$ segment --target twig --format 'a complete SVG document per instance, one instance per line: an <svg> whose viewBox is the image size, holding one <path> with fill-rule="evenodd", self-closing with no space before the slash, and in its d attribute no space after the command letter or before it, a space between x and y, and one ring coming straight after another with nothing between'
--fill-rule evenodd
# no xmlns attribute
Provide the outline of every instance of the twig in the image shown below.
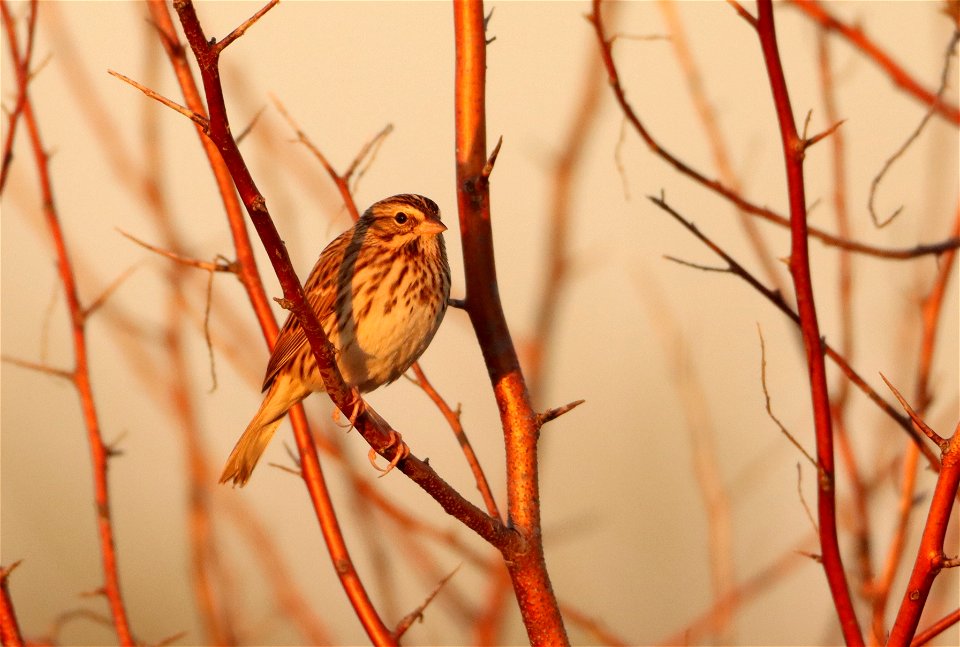
<svg viewBox="0 0 960 647"><path fill-rule="evenodd" d="M472 472L478 488L486 506L488 514L495 519L502 519L501 514L495 500L484 472L462 425L459 411L454 411L436 390L430 382L420 366L418 361L411 366L416 377L415 383L421 388L434 403L443 415L454 434Z"/></svg>
<svg viewBox="0 0 960 647"><path fill-rule="evenodd" d="M223 50L241 36L257 21L277 4L280 0L269 0L269 2L253 15L236 28L223 39L216 43L213 47L213 52L214 56L218 56Z"/></svg>
<svg viewBox="0 0 960 647"><path fill-rule="evenodd" d="M807 502L803 494L802 487L802 477L801 462L796 462L797 476L797 493L806 514L815 533L819 534L819 528Z"/></svg>
<svg viewBox="0 0 960 647"><path fill-rule="evenodd" d="M579 399L558 407L552 408L537 414L537 420L539 427L567 413L585 402L585 399Z"/></svg>
<svg viewBox="0 0 960 647"><path fill-rule="evenodd" d="M238 267L236 262L221 262L220 259L213 262L200 260L183 256L174 252L160 248L145 242L122 230L116 229L122 235L143 248L172 260L179 264L204 270L211 273L218 272L228 272L238 274Z"/></svg>
<svg viewBox="0 0 960 647"><path fill-rule="evenodd" d="M118 72L108 69L107 72L111 75L131 85L153 99L183 115L190 119L206 134L209 135L209 123L207 119L200 114L161 95L153 90Z"/></svg>
<svg viewBox="0 0 960 647"><path fill-rule="evenodd" d="M714 108L707 96L704 82L691 50L675 0L659 0L658 5L670 28L671 41L684 74L691 97L710 146L714 166L721 180L735 193L742 194L742 183L733 168L728 145ZM779 265L762 233L757 220L741 209L737 208L738 220L754 254L760 263L766 279L780 291L786 293ZM737 3L731 3L738 12L746 13L745 9Z"/></svg>
<svg viewBox="0 0 960 647"><path fill-rule="evenodd" d="M772 411L772 406L766 379L766 364L767 364L764 338L758 322L757 327L761 350L761 385L765 400L765 408L768 415L775 423L778 427L783 435L796 447L816 470L818 466L816 461L789 431Z"/></svg>
<svg viewBox="0 0 960 647"><path fill-rule="evenodd" d="M74 372L62 369L55 368L42 363L33 362L5 355L0 355L0 360L6 363L23 368L35 371L70 381L74 381Z"/></svg>
<svg viewBox="0 0 960 647"><path fill-rule="evenodd" d="M298 141L310 150L324 168L336 186L354 222L358 220L360 215L348 184L349 175L340 175L333 167L322 152L312 142L300 128L287 111L284 105L276 97L272 97L275 106L296 134Z"/></svg>
<svg viewBox="0 0 960 647"><path fill-rule="evenodd" d="M960 39L960 29L954 31L945 52L939 87L933 101L917 126L907 138L891 156L887 158L881 169L871 181L868 199L868 209L874 224L878 228L883 228L892 222L904 210L902 205L884 220L879 219L874 205L877 189L891 167L907 150L919 136L942 102L942 98L947 86L951 59L957 44Z"/></svg>
<svg viewBox="0 0 960 647"><path fill-rule="evenodd" d="M401 619L393 633L398 642L413 623L418 620L422 620L424 611L446 584L460 569L460 564L451 571L451 572L438 582L434 589L419 606Z"/></svg>
<svg viewBox="0 0 960 647"><path fill-rule="evenodd" d="M938 446L941 451L945 451L949 445L949 441L944 439L931 428L926 423L916 412L891 382L881 373L880 377L892 392L911 419L915 428L919 430Z"/></svg>

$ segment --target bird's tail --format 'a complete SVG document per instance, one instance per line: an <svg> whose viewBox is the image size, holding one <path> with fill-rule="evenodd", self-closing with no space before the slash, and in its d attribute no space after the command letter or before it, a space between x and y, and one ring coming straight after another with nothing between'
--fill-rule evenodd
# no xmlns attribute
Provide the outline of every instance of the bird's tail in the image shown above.
<svg viewBox="0 0 960 647"><path fill-rule="evenodd" d="M307 395L308 391L279 375L268 391L258 411L234 447L227 461L220 478L219 483L232 481L234 485L244 486L290 407Z"/></svg>

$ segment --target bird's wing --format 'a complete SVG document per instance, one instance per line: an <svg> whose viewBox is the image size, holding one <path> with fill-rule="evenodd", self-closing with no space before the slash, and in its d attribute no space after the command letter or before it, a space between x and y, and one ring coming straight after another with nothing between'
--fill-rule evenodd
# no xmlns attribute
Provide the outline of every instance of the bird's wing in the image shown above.
<svg viewBox="0 0 960 647"><path fill-rule="evenodd" d="M304 287L306 298L321 324L332 314L336 297L338 277L345 250L351 239L352 228L342 234L325 248L311 272ZM287 318L281 330L267 366L262 389L266 391L277 376L298 353L310 351L305 333L297 317L291 313Z"/></svg>

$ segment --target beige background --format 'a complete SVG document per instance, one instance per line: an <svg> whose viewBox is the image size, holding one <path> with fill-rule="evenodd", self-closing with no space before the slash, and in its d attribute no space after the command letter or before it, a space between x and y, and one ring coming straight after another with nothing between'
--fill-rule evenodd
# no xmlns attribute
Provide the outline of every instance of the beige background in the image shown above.
<svg viewBox="0 0 960 647"><path fill-rule="evenodd" d="M757 325L766 337L770 394L778 416L812 452L812 427L802 354L789 322L736 278L669 264L663 254L714 265L714 257L643 196L659 193L751 268L757 269L729 206L665 167L628 128L616 161L622 118L607 89L572 197L572 278L564 287L543 408L585 397L586 405L545 428L542 480L547 557L556 593L632 642L653 643L681 629L711 603L707 529L678 382L700 379L723 481L731 491L734 559L737 578L748 578L811 533L795 483L798 455L764 413ZM183 449L171 419L131 369L131 352L161 353L159 340L135 352L115 327L116 313L127 313L154 335L166 318L166 262L127 242L115 228L158 242L134 182L117 175L89 112L108 123L141 170L147 146L157 150L171 213L189 243L182 253L204 259L232 253L222 209L192 128L184 119L106 74L112 68L180 99L141 3L42 3L36 60L51 59L30 86L51 162L57 202L86 302L132 265L138 268L89 326L92 375L105 438L124 449L110 471L122 581L134 632L146 643L186 630L182 645L201 640L188 574ZM421 192L434 198L444 211L456 297L463 287L454 190L452 17L448 3L284 3L225 52L224 77L235 131L266 109L243 149L302 277L326 242L350 224L331 183L304 148L295 144L268 97L274 93L339 169L388 121L396 126L356 191L361 207L395 192ZM505 141L493 178L492 198L500 292L516 344L529 343L542 277L552 166L577 105L585 64L596 64L586 3L499 3L495 5L488 58L488 139ZM10 585L26 634L41 637L59 613L79 606L104 611L103 603L78 596L101 584L87 446L75 395L66 383L5 364L2 375L2 563L24 559ZM957 198L957 131L936 118L879 190L883 211L906 205L899 222L877 232L864 209L870 179L922 117L924 109L846 45L831 38L849 158L850 211L856 238L896 248L943 239L951 226ZM758 44L751 30L724 2L681 2L680 10L746 194L755 202L786 210L779 140ZM2 351L8 355L67 368L72 358L54 263L39 211L34 168L22 132L2 208ZM210 461L218 467L255 409L266 355L237 281L216 277L212 315L219 387L211 394L207 352L200 331L206 276L198 272L186 291L195 324L189 330L189 369ZM855 367L881 392L880 371L910 394L918 341L917 287L930 284L935 261L887 262L856 258ZM246 490L218 490L213 505L240 496L269 524L305 592L343 644L366 641L336 581L303 488L294 477L263 464ZM614 46L628 96L652 132L672 151L713 178L709 149L669 41L622 39ZM501 503L504 499L501 431L482 360L464 312L452 310L422 362L441 394L463 406L463 420ZM822 569L806 562L742 609L726 639L747 644L831 644L839 640ZM830 4L831 9L861 24L929 87L935 87L951 26L932 2ZM414 386L403 380L370 396L372 403L445 478L479 502L456 444L436 410ZM326 468L357 564L390 622L412 609L432 588L398 547L372 560L336 466ZM277 613L247 544L228 521L216 524L244 620L237 629L248 642L280 644L301 639ZM812 109L811 132L826 127L816 73L815 27L794 9L777 4L778 30L797 119ZM946 436L958 420L958 306L955 274L944 311L933 385L937 398L927 420ZM352 433L343 446L375 488L439 528L450 529L479 550L485 547L397 472L380 479L364 465L367 447ZM865 470L903 447L904 436L857 393L851 402L855 448ZM834 230L828 145L821 144L806 159L811 223ZM836 251L813 242L812 261L823 332L837 335ZM465 643L471 635L449 618L441 596L408 643ZM209 3L198 7L207 35L223 36L256 8L253 4ZM656 3L624 5L618 30L632 35L664 35L666 28ZM886 549L897 491L890 481L871 508L879 560ZM59 636L63 643L111 643L111 632L81 619ZM941 616L957 598L957 575L941 575L928 618ZM465 566L452 581L478 607L487 588L481 574ZM286 423L264 460L289 464L281 444L293 442ZM9 106L16 94L4 40L2 99ZM784 230L763 226L778 256L789 252ZM524 642L523 628L512 611L504 641ZM658 331L664 326L684 342L684 361ZM380 590L376 570L396 572L392 595ZM441 549L438 568L451 571L463 558ZM307 406L317 421L329 420L322 396ZM813 506L813 472L804 466L802 490ZM281 292L263 259L264 280L271 296ZM923 470L918 493L929 496L934 478ZM223 345L239 336L251 340L232 355ZM846 517L842 517L844 555L852 561ZM575 642L594 640L570 624ZM948 535L956 553L956 521ZM956 627L940 644L956 643ZM158 131L146 142L145 123Z"/></svg>

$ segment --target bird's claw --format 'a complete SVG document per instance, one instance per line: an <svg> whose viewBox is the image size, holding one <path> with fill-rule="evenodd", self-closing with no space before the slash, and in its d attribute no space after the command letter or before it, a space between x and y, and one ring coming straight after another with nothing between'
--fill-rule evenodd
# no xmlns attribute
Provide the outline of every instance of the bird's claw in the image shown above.
<svg viewBox="0 0 960 647"><path fill-rule="evenodd" d="M395 446L394 455L386 468L381 468L376 461L379 452L371 448L368 453L368 458L372 466L381 473L378 477L383 477L388 473L402 460L408 457L411 453L409 448L406 443L402 440L402 436L392 428L389 432L390 437L390 441L384 448L384 450Z"/></svg>

